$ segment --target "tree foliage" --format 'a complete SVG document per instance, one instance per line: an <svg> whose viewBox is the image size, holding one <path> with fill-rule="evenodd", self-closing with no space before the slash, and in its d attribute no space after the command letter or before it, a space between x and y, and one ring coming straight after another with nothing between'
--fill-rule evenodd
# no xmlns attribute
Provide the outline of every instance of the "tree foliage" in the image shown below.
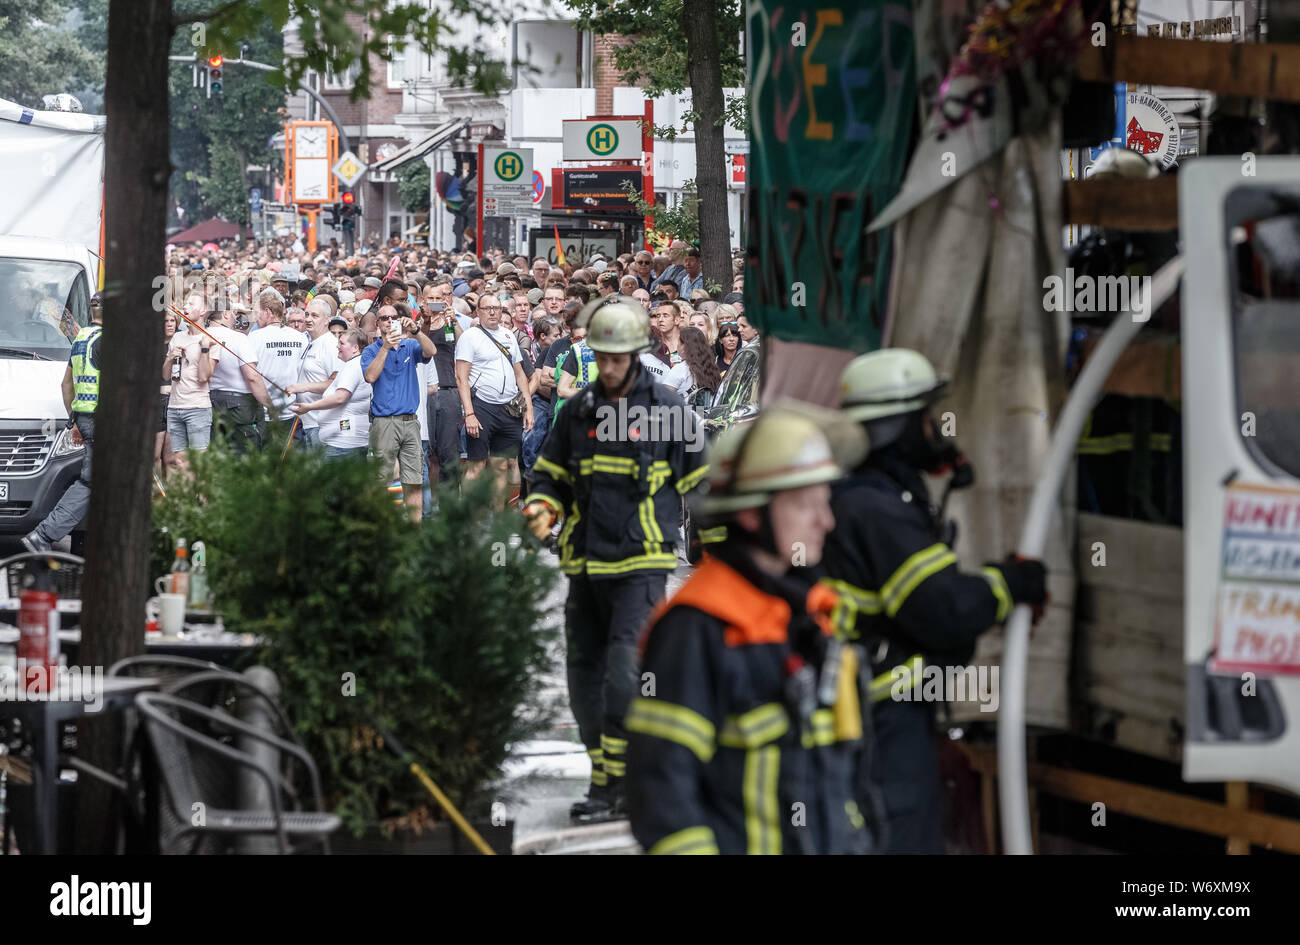
<svg viewBox="0 0 1300 945"><path fill-rule="evenodd" d="M688 180L683 183L682 194L679 200L672 206L648 203L631 182L625 181L624 189L639 215L651 217L655 231L665 235L671 240L683 240L694 245L699 244L699 200L694 180Z"/></svg>
<svg viewBox="0 0 1300 945"><path fill-rule="evenodd" d="M0 0L0 97L32 108L41 108L43 95L65 92L84 95L86 89L97 82L102 89L103 62L85 42L83 34L77 28L81 15L79 4L70 0Z"/></svg>
<svg viewBox="0 0 1300 945"><path fill-rule="evenodd" d="M439 494L439 515L417 527L407 521L370 462L325 460L319 452L295 450L282 457L279 445L241 459L218 447L196 459L194 481L180 484L156 504L153 546L155 568L180 537L205 541L212 592L230 626L264 639L261 661L275 671L281 683L281 701L319 763L329 804L357 832L378 821L417 823L443 816L405 765L382 748L378 734L390 730L460 808L477 814L487 807L486 787L498 779L512 743L538 736L550 719L534 710L555 633L543 629L546 601L558 573L511 540L518 513L499 510L487 477L463 490L451 483Z"/></svg>
<svg viewBox="0 0 1300 945"><path fill-rule="evenodd" d="M172 197L186 212L186 223L217 215L234 222L248 222L248 165L282 168L283 156L269 145L272 137L283 128L285 92L266 80L267 73L236 65L226 65L222 91L208 96L206 88L194 86L193 65L174 61L168 72L171 122ZM248 35L229 56L279 66L283 63L283 35L265 20L256 33ZM181 30L172 38L172 56L198 56L200 62L221 49L194 43L208 38L202 31ZM174 8L179 15L193 15L211 7L205 0L175 0Z"/></svg>
<svg viewBox="0 0 1300 945"><path fill-rule="evenodd" d="M616 34L632 37L636 40L613 51L613 63L625 82L641 85L649 98L680 94L690 87L686 50L686 34L682 26L682 0L572 0L568 5L575 10L583 27L599 34ZM740 38L744 31L744 7L738 0L712 0L720 36L733 40L721 44L720 63L723 88L742 88L745 83L745 64ZM746 128L744 95L731 95L726 98L724 121L740 129ZM655 135L672 141L684 128L666 125L655 125ZM681 116L684 126L696 122L699 116L693 108Z"/></svg>
<svg viewBox="0 0 1300 945"><path fill-rule="evenodd" d="M413 213L429 213L431 194L430 185L430 170L423 160L416 160L402 166L398 172L398 194L399 200L404 209Z"/></svg>

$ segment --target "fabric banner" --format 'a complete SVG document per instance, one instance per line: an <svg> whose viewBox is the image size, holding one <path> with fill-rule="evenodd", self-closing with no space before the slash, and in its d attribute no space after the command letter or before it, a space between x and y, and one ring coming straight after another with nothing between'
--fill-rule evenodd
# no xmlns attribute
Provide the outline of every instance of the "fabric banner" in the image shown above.
<svg viewBox="0 0 1300 945"><path fill-rule="evenodd" d="M0 166L6 171L6 199L0 203L0 233L71 241L98 253L100 245L100 228L103 198L104 148L104 120L102 116L34 110L0 99Z"/></svg>
<svg viewBox="0 0 1300 945"><path fill-rule="evenodd" d="M866 226L891 199L901 181L915 113L914 44L910 3L863 0L837 5L806 0L754 0L748 7L750 144L748 245L745 286L746 316L770 338L865 351L879 347L888 296L890 233L866 233Z"/></svg>

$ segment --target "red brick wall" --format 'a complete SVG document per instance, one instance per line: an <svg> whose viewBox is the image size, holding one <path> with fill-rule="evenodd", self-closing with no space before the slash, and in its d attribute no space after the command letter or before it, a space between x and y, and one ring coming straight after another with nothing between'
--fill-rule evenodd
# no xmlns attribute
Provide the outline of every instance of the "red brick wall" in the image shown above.
<svg viewBox="0 0 1300 945"><path fill-rule="evenodd" d="M628 84L621 78L613 57L614 51L633 42L634 38L615 34L594 36L593 45L593 57L594 83L596 91L596 114L611 114L613 110L613 89L617 86L624 86Z"/></svg>

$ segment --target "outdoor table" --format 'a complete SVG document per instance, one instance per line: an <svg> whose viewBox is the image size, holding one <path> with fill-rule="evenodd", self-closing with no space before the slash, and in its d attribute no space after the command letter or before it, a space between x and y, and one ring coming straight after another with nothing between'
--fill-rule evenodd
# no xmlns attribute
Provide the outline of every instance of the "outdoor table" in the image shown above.
<svg viewBox="0 0 1300 945"><path fill-rule="evenodd" d="M21 693L22 698L0 699L0 718L13 719L23 723L24 737L32 746L34 849L22 852L57 854L57 787L59 780L59 743L62 724L70 720L117 710L131 704L136 694L157 688L158 680L150 678L100 677L88 699L82 686L81 698L72 698L76 693L65 677L56 691L49 693Z"/></svg>
<svg viewBox="0 0 1300 945"><path fill-rule="evenodd" d="M252 653L263 642L252 635L213 630L200 625L195 629L187 629L182 636L165 636L159 633L145 634L145 652L154 655L180 655L206 660L235 668L241 658ZM60 651L68 655L70 663L75 661L81 639L81 631L77 629L59 631ZM18 628L0 623L0 647L17 645L19 638Z"/></svg>

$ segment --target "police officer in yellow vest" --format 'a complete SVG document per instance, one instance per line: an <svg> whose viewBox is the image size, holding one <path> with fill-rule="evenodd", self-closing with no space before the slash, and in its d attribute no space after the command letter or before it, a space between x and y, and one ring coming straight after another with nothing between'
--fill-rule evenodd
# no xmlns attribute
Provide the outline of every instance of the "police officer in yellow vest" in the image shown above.
<svg viewBox="0 0 1300 945"><path fill-rule="evenodd" d="M97 407L100 383L100 338L102 331L102 296L95 292L90 301L91 324L78 333L72 344L70 358L62 383L63 400L69 415L69 426L75 425L74 440L78 435L86 447L80 475L68 488L55 506L41 523L20 541L29 552L49 551L53 543L67 536L82 519L89 505L94 433L94 413Z"/></svg>

